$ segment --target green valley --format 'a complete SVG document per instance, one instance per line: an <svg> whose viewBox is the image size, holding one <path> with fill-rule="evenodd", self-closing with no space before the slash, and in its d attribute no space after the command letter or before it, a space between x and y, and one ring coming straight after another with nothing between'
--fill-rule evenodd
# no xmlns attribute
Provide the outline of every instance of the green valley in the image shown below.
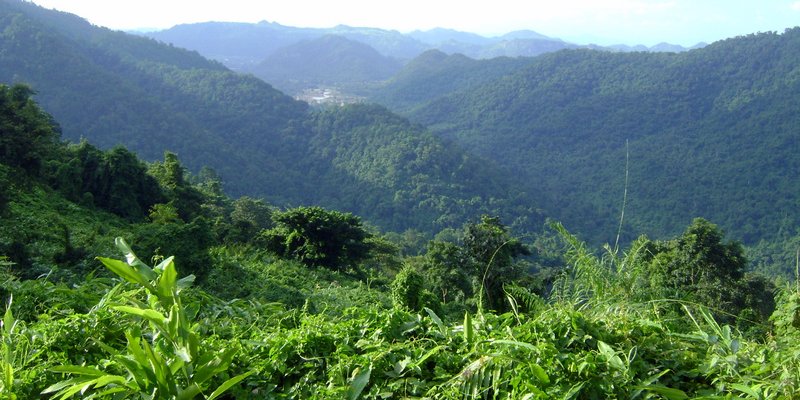
<svg viewBox="0 0 800 400"><path fill-rule="evenodd" d="M197 28L215 37L202 42L204 52L264 53L260 77L233 70L194 51L90 24L80 17L19 0L0 0L0 351L0 399L621 399L795 399L800 391L800 206L800 28L731 38L689 51L656 53L581 48L526 30L491 39L443 28L408 34L369 28L300 29L274 24L209 23L180 26L162 33L194 40ZM338 87L345 81L359 96L335 89L327 94L358 101L309 105L282 92L310 85ZM535 57L474 58L426 47L423 43L462 49L545 52ZM415 59L402 63L386 54L392 49ZM253 68L252 58L233 60Z"/></svg>

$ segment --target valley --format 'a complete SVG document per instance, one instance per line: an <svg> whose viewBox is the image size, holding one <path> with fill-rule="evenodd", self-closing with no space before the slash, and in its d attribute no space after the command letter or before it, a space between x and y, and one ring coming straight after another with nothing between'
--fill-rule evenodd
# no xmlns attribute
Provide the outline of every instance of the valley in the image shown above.
<svg viewBox="0 0 800 400"><path fill-rule="evenodd" d="M367 27L297 28L271 22L186 24L142 36L97 26L80 17L19 0L0 0L0 296L5 307L0 332L0 398L315 399L603 399L793 399L800 393L800 272L800 28L755 33L695 46L600 46L570 43L525 29L493 37L440 28L406 33Z"/></svg>

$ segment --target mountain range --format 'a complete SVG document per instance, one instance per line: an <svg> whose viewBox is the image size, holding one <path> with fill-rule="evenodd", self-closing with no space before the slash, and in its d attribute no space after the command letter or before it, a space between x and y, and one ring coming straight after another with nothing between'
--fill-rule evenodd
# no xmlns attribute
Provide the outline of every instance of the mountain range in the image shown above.
<svg viewBox="0 0 800 400"><path fill-rule="evenodd" d="M432 234L485 213L498 214L517 230L537 231L546 216L566 222L567 227L593 242L613 242L624 209L621 234L626 241L643 232L658 238L675 235L697 215L710 219L747 245L794 236L800 223L798 115L800 96L800 31L740 36L681 53L629 52L569 48L532 57L473 58L416 45L415 57L395 63L400 57L387 56L387 48L413 48L412 43L457 41L481 45L481 37L443 30L405 34L337 26L340 34L282 27L275 24L201 24L173 28L188 36L194 28L217 29L218 37L204 41L208 48L248 48L240 32L282 32L292 40L269 42L277 58L260 66L277 74L284 59L303 64L302 50L318 46L320 57L339 47L364 56L344 60L337 69L344 73L368 65L360 74L381 72L368 84L351 77L353 84L364 86L364 104L316 109L294 99L258 77L233 71L221 62L205 58L202 51L187 50L152 39L96 27L77 16L46 10L24 1L5 0L0 3L0 83L28 82L38 93L36 99L60 123L64 140L87 140L105 149L123 144L147 160L160 160L165 149L176 152L191 172L209 165L222 176L228 194L263 197L277 206L313 204L357 213L379 228L398 231L415 229ZM304 72L315 85L340 79L310 68ZM518 32L501 40L549 40L531 32ZM342 34L372 38L373 46Z"/></svg>
<svg viewBox="0 0 800 400"><path fill-rule="evenodd" d="M631 236L643 231L658 236L673 234L697 215L714 220L735 236L751 244L799 226L798 202L800 198L800 141L798 109L800 98L800 28L780 33L766 33L723 40L700 49L681 53L614 53L585 50L562 51L539 56L511 72L492 77L480 70L498 60L465 60L433 54L426 57L425 65L413 64L394 78L380 98L382 103L478 155L492 159L513 170L523 191L548 194L537 202L579 232L613 242L615 222L620 216L624 193L628 192L625 216ZM467 65L486 81L462 79L458 85L449 86L453 76L462 76Z"/></svg>
<svg viewBox="0 0 800 400"><path fill-rule="evenodd" d="M342 25L331 28L299 28L264 21L254 24L242 23L212 22L178 25L166 30L143 33L147 36L180 47L197 51L204 56L221 62L233 70L252 73L285 90L294 95L316 83L320 83L320 79L307 80L308 67L326 71L313 71L311 77L327 76L326 84L330 85L331 77L343 76L341 80L332 82L349 90L363 91L363 85L353 87L351 79L359 73L360 82L380 82L388 76L380 73L365 73L363 66L367 60L379 71L388 71L401 65L429 50L438 50L448 54L462 54L473 59L486 59L498 57L531 57L546 53L565 49L586 48L609 51L681 52L689 49L664 43L652 47L619 45L605 47L591 44L581 45L546 36L530 30L515 31L498 37L486 37L471 33L441 28L403 34L397 31L374 28L351 27ZM314 63L312 58L327 55L329 63ZM310 62L305 64L300 63L305 53ZM374 53L378 53L384 57L379 59ZM356 41L364 46L355 46Z"/></svg>
<svg viewBox="0 0 800 400"><path fill-rule="evenodd" d="M454 146L379 106L356 105L317 113L254 76L238 74L193 52L166 45L151 39L97 27L74 15L43 9L25 1L5 0L0 2L0 83L28 83L37 93L36 100L60 123L63 139L74 141L84 139L104 149L122 144L146 160L160 160L165 151L177 152L183 164L196 174L204 165L213 168L222 178L229 195L263 197L278 206L313 204L353 212L382 229L401 231L412 228L428 232L458 226L483 212L502 214L508 222L521 221L529 227L537 227L543 219L526 195L518 191L501 169Z"/></svg>

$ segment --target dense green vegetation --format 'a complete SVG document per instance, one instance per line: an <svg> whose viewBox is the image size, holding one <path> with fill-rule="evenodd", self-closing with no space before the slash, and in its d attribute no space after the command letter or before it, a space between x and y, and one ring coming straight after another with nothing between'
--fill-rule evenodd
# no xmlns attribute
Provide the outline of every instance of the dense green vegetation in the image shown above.
<svg viewBox="0 0 800 400"><path fill-rule="evenodd" d="M430 101L450 93L475 88L509 74L531 62L531 59L521 58L494 58L490 60L474 60L460 54L448 55L438 50L431 50L424 53L407 63L402 70L386 83L369 98L399 112L410 112L416 107L424 106Z"/></svg>
<svg viewBox="0 0 800 400"><path fill-rule="evenodd" d="M639 231L663 238L675 235L698 214L709 218L749 246L761 240L773 241L779 232L793 237L800 217L797 211L798 190L797 125L798 73L800 29L791 29L782 34L766 33L726 40L689 52L677 54L615 53L583 50L565 51L539 56L520 69L477 87L472 86L417 105L411 120L427 125L435 132L484 157L493 159L517 175L520 188L534 195L542 208L595 243L613 241L622 203L626 173L630 175L623 234L630 241ZM416 87L412 76L405 79L406 92L433 86L431 76L419 73ZM446 73L434 74L432 80L445 83L452 78Z"/></svg>
<svg viewBox="0 0 800 400"><path fill-rule="evenodd" d="M277 50L265 58L257 65L249 69L253 74L289 94L297 94L308 88L327 87L335 87L346 92L357 94L364 91L366 87L374 85L391 77L401 68L402 64L397 60L382 55L368 45L335 35L327 35L316 39L297 43Z"/></svg>
<svg viewBox="0 0 800 400"><path fill-rule="evenodd" d="M635 398L719 398L790 399L800 391L799 345L800 288L746 274L742 245L726 240L717 226L698 218L680 236L663 242L641 237L624 250L607 247L596 254L558 224L552 224L552 236L516 238L499 218L485 216L456 230L443 230L422 255L402 256L403 235L387 236L365 228L357 216L312 206L279 211L254 198L230 199L221 192L219 179L209 169L193 177L173 153L166 152L162 161L146 164L122 147L101 152L87 143L61 143L54 120L33 102L28 86L0 87L0 151L10 155L0 166L3 203L0 256L2 281L0 288L6 307L0 332L0 396L7 398L352 398ZM120 193L115 188L129 185L144 191ZM109 192L109 203L97 201Z"/></svg>
<svg viewBox="0 0 800 400"><path fill-rule="evenodd" d="M326 110L319 114L310 112L306 104L294 100L253 76L239 75L194 53L164 45L148 39L95 27L75 16L46 10L27 2L4 0L0 4L0 83L26 83L37 91L36 99L60 122L63 138L77 142L83 139L104 150L121 144L149 162L160 160L165 150L179 154L182 164L197 175L205 165L220 175L226 194L267 199L270 203L282 206L316 205L355 213L379 228L401 232L410 228L432 235L443 227L457 227L474 214L475 209L501 214L511 222L532 204L523 192L517 191L500 170L445 143L379 107L358 107ZM393 171L401 172L387 183L374 179ZM539 230L541 218L531 218L527 229ZM358 134L344 130L358 125ZM413 165L406 165L406 160L419 160ZM422 209L418 218L407 218ZM365 203L364 194L371 196Z"/></svg>
<svg viewBox="0 0 800 400"><path fill-rule="evenodd" d="M686 54L648 55L569 51L530 60L473 61L431 53L432 70L412 65L391 95L442 138L380 106L363 104L312 111L257 79L233 73L190 52L91 26L81 19L17 1L0 1L0 83L0 126L0 295L5 307L0 330L0 398L201 398L662 399L792 399L800 392L800 298L798 248L796 112L798 30L739 38ZM431 85L462 66L470 94L440 81L447 98L413 88L417 74ZM557 222L547 223L534 198L595 243L614 236L613 245L588 245Z"/></svg>

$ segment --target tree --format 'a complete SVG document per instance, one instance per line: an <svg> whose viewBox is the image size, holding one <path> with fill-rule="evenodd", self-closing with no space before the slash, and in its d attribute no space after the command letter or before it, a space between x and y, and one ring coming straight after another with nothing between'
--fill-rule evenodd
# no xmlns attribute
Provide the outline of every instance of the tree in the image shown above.
<svg viewBox="0 0 800 400"><path fill-rule="evenodd" d="M97 174L96 191L92 193L94 197L94 201L97 206L129 219L140 220L145 219L153 205L163 201L161 189L155 179L147 173L147 167L135 154L123 147L117 146L103 154L103 162Z"/></svg>
<svg viewBox="0 0 800 400"><path fill-rule="evenodd" d="M56 142L59 136L59 128L50 115L46 113L33 101L32 97L35 93L28 85L17 84L11 87L0 85L0 162L15 167L19 167L34 175L38 175L43 161L47 159L49 153L53 151Z"/></svg>
<svg viewBox="0 0 800 400"><path fill-rule="evenodd" d="M247 196L243 196L233 202L233 209L230 214L231 226L227 235L228 240L239 242L250 242L257 236L259 232L272 226L272 211L268 204L260 199L254 199Z"/></svg>
<svg viewBox="0 0 800 400"><path fill-rule="evenodd" d="M504 308L503 285L516 279L522 275L522 269L514 262L517 257L531 254L530 250L517 239L512 237L508 232L508 228L501 223L499 218L483 215L479 223L468 224L465 228L463 241L465 250L471 262L472 273L477 277L478 291L482 290L483 299L490 308L499 310Z"/></svg>
<svg viewBox="0 0 800 400"><path fill-rule="evenodd" d="M651 250L654 254L651 264L650 286L670 298L686 298L724 312L719 317L724 320L729 319L729 315L738 315L744 310L749 309L748 313L755 313L761 318L766 319L774 306L771 290L772 284L762 278L745 275L747 264L742 245L735 241L723 241L724 234L717 226L702 218L696 218L680 237L670 241L655 243Z"/></svg>
<svg viewBox="0 0 800 400"><path fill-rule="evenodd" d="M371 247L367 240L371 236L362 226L360 219L352 214L326 210L320 207L300 207L273 214L274 228L264 231L261 237L269 250L282 257L295 259L310 266L320 266L341 271L345 267L352 267L369 256Z"/></svg>
<svg viewBox="0 0 800 400"><path fill-rule="evenodd" d="M202 214L202 206L205 200L205 196L186 179L187 171L181 164L176 154L171 152L165 152L163 162L155 162L151 164L148 171L150 175L156 179L163 189L166 196L176 209L181 219L185 221L191 221Z"/></svg>
<svg viewBox="0 0 800 400"><path fill-rule="evenodd" d="M497 217L482 216L480 222L466 224L460 234L453 232L437 235L441 239L430 242L422 266L428 289L437 295L443 303L462 297L467 297L477 294L484 304L493 309L500 310L506 306L503 294L503 286L522 277L523 269L516 260L520 256L531 254L529 249L517 239L512 237L506 228ZM460 241L460 245L453 242Z"/></svg>
<svg viewBox="0 0 800 400"><path fill-rule="evenodd" d="M462 248L454 243L434 240L430 242L422 264L422 270L427 284L430 290L439 297L440 301L445 304L453 300L469 298L473 294L472 281L474 269L463 268L470 263Z"/></svg>

